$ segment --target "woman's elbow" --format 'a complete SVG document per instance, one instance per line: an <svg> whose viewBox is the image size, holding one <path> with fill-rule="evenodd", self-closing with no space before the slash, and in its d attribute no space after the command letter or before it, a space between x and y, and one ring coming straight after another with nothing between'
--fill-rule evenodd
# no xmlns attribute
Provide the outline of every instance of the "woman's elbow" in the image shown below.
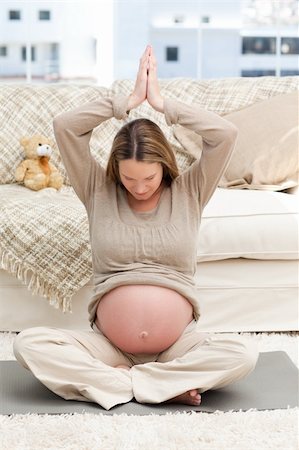
<svg viewBox="0 0 299 450"><path fill-rule="evenodd" d="M59 130L61 121L60 122L59 114L57 117L56 115L53 119L53 123L52 121L54 132L57 132Z"/></svg>
<svg viewBox="0 0 299 450"><path fill-rule="evenodd" d="M63 117L63 113L54 117L53 121L53 125L54 133L56 134L60 133L61 130L65 129L65 121Z"/></svg>
<svg viewBox="0 0 299 450"><path fill-rule="evenodd" d="M239 131L237 127L234 124L230 123L229 124L226 131L226 137L230 142L234 143L236 140L238 136Z"/></svg>

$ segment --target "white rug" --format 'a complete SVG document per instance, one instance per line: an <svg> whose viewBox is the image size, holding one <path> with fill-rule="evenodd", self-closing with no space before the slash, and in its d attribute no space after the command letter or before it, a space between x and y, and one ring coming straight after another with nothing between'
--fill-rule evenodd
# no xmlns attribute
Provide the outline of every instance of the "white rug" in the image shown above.
<svg viewBox="0 0 299 450"><path fill-rule="evenodd" d="M298 408L288 410L233 412L224 413L220 412L212 413L169 414L162 416L141 416L85 414L63 415L30 415L0 416L0 450L7 450L161 450L298 450ZM256 334L242 333L257 341L260 351L272 351L279 350L286 351L294 363L298 366L298 335L276 334ZM0 333L0 360L13 360L12 345L15 334L11 333Z"/></svg>

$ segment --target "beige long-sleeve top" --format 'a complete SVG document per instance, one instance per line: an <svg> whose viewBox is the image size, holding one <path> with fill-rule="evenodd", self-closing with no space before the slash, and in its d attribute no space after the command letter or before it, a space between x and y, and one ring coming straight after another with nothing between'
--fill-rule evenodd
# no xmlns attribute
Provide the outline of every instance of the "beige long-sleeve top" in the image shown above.
<svg viewBox="0 0 299 450"><path fill-rule="evenodd" d="M172 182L171 186L164 189L157 206L153 211L140 213L133 211L129 206L124 188L107 179L106 172L90 153L89 143L93 129L106 120L112 117L119 119L127 118L128 96L118 95L112 98L104 97L57 116L54 120L54 130L57 143L71 183L76 193L85 206L88 216L92 257L94 290L88 309L91 327L95 319L97 305L103 295L112 289L121 285L138 284L148 284L162 286L175 290L185 296L192 303L195 321L200 317L200 298L194 279L196 268L197 248L200 222L203 209L213 194L231 156L237 135L237 128L225 119L194 104L188 105L174 99L165 98L164 103L165 120L168 125L179 124L200 134L203 140L202 156Z"/></svg>

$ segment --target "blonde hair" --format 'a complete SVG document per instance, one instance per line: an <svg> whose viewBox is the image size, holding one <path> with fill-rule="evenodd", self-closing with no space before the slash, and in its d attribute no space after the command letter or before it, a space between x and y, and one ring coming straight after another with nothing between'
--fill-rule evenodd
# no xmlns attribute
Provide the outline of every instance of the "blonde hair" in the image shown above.
<svg viewBox="0 0 299 450"><path fill-rule="evenodd" d="M155 123L148 119L141 118L132 121L126 124L119 130L115 136L107 165L106 172L108 178L118 184L122 185L119 173L119 161L130 159L151 163L161 163L163 168L163 179L168 187L173 179L177 177L179 173L174 153L171 147L159 126Z"/></svg>

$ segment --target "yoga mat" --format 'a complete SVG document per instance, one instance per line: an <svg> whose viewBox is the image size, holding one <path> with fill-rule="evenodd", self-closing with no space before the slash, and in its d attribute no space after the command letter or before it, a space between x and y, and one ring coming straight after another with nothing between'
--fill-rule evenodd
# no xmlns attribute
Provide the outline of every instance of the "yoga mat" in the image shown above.
<svg viewBox="0 0 299 450"><path fill-rule="evenodd" d="M52 392L33 376L31 372L25 369L17 361L0 361L0 413L5 415L34 413L41 414L89 413L146 415L155 414L162 415L168 413L191 411L213 412L217 410L223 411L256 409L260 410L281 409L298 406L298 375L299 371L285 352L278 351L260 354L255 370L243 379L221 389L206 392L202 394L202 402L200 406L193 406L177 404L140 404L134 400L128 403L115 406L108 411L97 404L63 399Z"/></svg>

